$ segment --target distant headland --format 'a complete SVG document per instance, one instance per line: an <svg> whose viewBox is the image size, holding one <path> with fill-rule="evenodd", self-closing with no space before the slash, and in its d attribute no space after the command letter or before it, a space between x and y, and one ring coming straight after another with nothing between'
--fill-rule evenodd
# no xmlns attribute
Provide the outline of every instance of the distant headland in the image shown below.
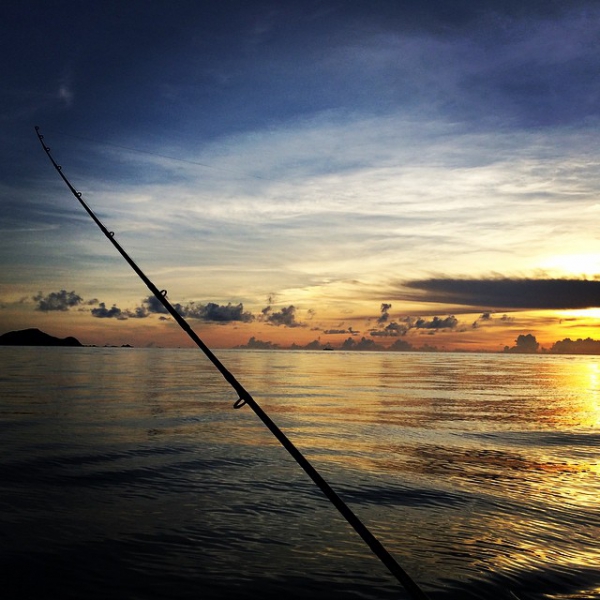
<svg viewBox="0 0 600 600"><path fill-rule="evenodd" d="M0 345L11 346L51 346L74 347L83 347L82 343L74 337L58 338L50 335L35 328L21 330L8 332L0 336Z"/></svg>

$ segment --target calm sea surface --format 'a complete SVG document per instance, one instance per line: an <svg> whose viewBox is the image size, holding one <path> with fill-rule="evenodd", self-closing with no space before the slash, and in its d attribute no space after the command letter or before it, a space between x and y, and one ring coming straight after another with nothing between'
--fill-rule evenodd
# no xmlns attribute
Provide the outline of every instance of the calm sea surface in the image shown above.
<svg viewBox="0 0 600 600"><path fill-rule="evenodd" d="M313 600L409 598L403 590L247 406L234 411L235 394L198 350L4 347L0 349L0 577L4 597L23 599L214 599L309 598ZM219 357L432 599L600 599L600 357L452 354L220 351Z"/></svg>

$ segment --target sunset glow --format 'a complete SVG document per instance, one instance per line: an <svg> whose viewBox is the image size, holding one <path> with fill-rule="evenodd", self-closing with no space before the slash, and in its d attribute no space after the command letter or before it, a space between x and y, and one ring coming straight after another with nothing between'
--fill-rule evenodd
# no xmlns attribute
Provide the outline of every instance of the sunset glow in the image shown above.
<svg viewBox="0 0 600 600"><path fill-rule="evenodd" d="M13 54L30 58L7 62L2 112L5 137L0 205L2 212L0 332L35 327L57 336L74 335L85 344L180 345L189 344L77 204L44 155L32 128L38 124L62 169L116 238L212 347L292 347L362 349L502 351L530 334L545 352L560 340L600 339L600 239L597 232L600 199L597 66L598 6L582 1L584 8L536 3L518 10L491 1L482 8L441 12L433 2L418 7L388 2L343 7L334 3L235 3L212 11L202 2L182 9L124 10L119 16L99 15L82 4L71 5L68 19L79 31L94 31L74 47L62 27L50 26L59 16L41 4L36 12L12 6L2 33Z"/></svg>

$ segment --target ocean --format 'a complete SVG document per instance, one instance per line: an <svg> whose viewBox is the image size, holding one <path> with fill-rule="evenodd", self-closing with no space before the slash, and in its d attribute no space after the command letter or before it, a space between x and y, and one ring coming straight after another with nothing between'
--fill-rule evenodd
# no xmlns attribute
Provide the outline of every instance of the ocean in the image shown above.
<svg viewBox="0 0 600 600"><path fill-rule="evenodd" d="M408 595L247 406L233 410L236 394L198 350L188 349L74 348L1 347L0 352L0 578L5 598L145 600L303 598L337 600L404 599ZM490 354L223 350L216 354L431 599L600 599L600 357Z"/></svg>

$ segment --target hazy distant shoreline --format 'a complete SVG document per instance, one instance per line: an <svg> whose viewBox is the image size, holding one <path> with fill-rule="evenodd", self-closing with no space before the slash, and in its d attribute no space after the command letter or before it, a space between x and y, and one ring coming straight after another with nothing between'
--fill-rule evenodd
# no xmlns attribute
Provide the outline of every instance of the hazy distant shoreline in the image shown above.
<svg viewBox="0 0 600 600"><path fill-rule="evenodd" d="M439 349L435 347L426 346L419 348L414 347L407 343L401 348L381 348L373 344L364 347L360 344L349 346L334 347L329 344L324 345L292 346L288 348L251 338L249 345L234 346L233 350L256 350L261 351L312 350L367 351L385 351L425 353L475 353L494 354L498 353L551 355L556 354L579 355L600 355L600 340L586 339L572 340L568 338L554 343L550 349L540 348L533 335L520 335L516 341L516 345L512 347L505 347L503 351L492 352L481 350L472 351ZM75 337L58 338L35 328L12 331L0 335L0 346L72 347L96 347L96 344L83 344ZM131 344L124 344L117 346L107 344L102 347L111 347L132 348Z"/></svg>

